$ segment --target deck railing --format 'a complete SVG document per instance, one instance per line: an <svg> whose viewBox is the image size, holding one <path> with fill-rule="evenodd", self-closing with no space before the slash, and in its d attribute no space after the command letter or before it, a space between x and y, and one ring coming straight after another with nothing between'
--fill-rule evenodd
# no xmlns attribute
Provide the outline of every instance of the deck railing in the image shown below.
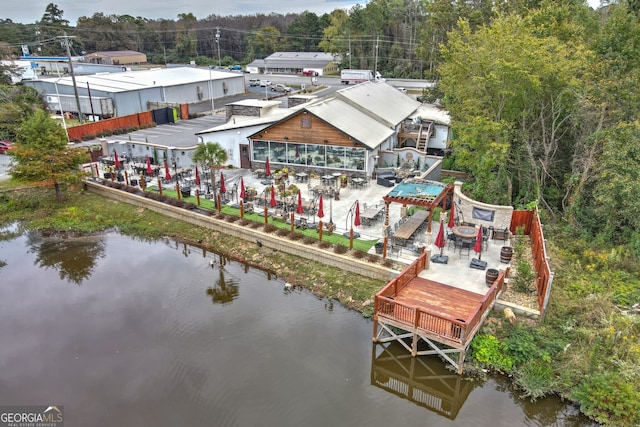
<svg viewBox="0 0 640 427"><path fill-rule="evenodd" d="M380 317L395 321L407 327L407 330L419 330L438 336L443 343L456 347L466 347L468 342L474 335L488 312L492 308L497 296L504 287L505 272L500 272L498 277L472 314L468 319L460 319L433 313L427 310L398 302L394 299L400 290L416 277L422 260L422 269L427 255L423 254L414 263L405 269L402 273L376 294L374 305L375 314Z"/></svg>

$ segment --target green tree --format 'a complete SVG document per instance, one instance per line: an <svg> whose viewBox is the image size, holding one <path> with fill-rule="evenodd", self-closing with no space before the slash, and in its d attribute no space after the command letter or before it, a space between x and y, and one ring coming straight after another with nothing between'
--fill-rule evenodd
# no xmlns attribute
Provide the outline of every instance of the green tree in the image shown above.
<svg viewBox="0 0 640 427"><path fill-rule="evenodd" d="M38 109L44 110L46 106L44 99L31 87L20 85L0 85L0 136L11 139L15 139L20 125L24 118L32 115Z"/></svg>
<svg viewBox="0 0 640 427"><path fill-rule="evenodd" d="M227 151L217 142L207 142L198 145L193 154L192 158L194 162L202 164L210 169L211 185L213 190L215 203L217 204L217 192L215 176L215 170L220 168L223 163L227 161L228 157Z"/></svg>
<svg viewBox="0 0 640 427"><path fill-rule="evenodd" d="M86 149L68 147L66 133L44 110L39 110L23 121L16 137L17 146L14 150L14 162L10 168L10 173L15 179L32 182L49 182L53 184L58 200L63 200L61 184L79 182L84 175L79 166L90 159Z"/></svg>
<svg viewBox="0 0 640 427"><path fill-rule="evenodd" d="M535 200L548 207L555 209L560 203L564 178L572 153L571 118L580 104L576 102L581 90L581 83L578 77L583 75L588 56L585 48L577 41L569 45L550 35L539 35L538 28L522 16L498 16L490 26L484 26L473 32L470 24L464 20L459 24L460 30L450 33L448 46L443 50L445 62L440 68L441 79L440 88L444 94L444 102L455 119L453 126L454 138L452 142L457 166L471 171L476 181L472 186L473 196L490 203L519 204Z"/></svg>

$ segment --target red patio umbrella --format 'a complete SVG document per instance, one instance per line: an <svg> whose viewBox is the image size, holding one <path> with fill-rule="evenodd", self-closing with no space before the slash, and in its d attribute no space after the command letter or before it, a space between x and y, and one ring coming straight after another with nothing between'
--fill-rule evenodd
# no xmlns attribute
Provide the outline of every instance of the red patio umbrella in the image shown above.
<svg viewBox="0 0 640 427"><path fill-rule="evenodd" d="M114 148L114 154L115 166L116 168L120 168L121 166L121 164L118 157L116 150Z"/></svg>
<svg viewBox="0 0 640 427"><path fill-rule="evenodd" d="M199 173L197 165L196 164L195 171L195 184L198 186L200 186L201 182L200 183Z"/></svg>
<svg viewBox="0 0 640 427"><path fill-rule="evenodd" d="M268 155L266 158L265 165L265 174L266 176L270 176L271 174L269 159Z"/></svg>
<svg viewBox="0 0 640 427"><path fill-rule="evenodd" d="M243 178L241 176L240 187L240 193L239 195L242 200L244 200L246 196L245 191L245 187Z"/></svg>
<svg viewBox="0 0 640 427"><path fill-rule="evenodd" d="M146 156L146 171L148 175L152 175L153 173L153 169L152 169L149 156Z"/></svg>
<svg viewBox="0 0 640 427"><path fill-rule="evenodd" d="M165 179L167 180L171 180L171 175L169 170L169 166L167 162L167 161L164 162L165 168Z"/></svg>
<svg viewBox="0 0 640 427"><path fill-rule="evenodd" d="M226 187L225 185L224 176L222 172L220 174L220 192L221 194L225 194L226 192Z"/></svg>
<svg viewBox="0 0 640 427"><path fill-rule="evenodd" d="M297 204L296 213L301 214L304 212L302 202L301 193L299 189L298 192L298 197Z"/></svg>
<svg viewBox="0 0 640 427"><path fill-rule="evenodd" d="M271 193L270 206L275 208L277 204L275 194L275 189L273 185L271 187Z"/></svg>
<svg viewBox="0 0 640 427"><path fill-rule="evenodd" d="M359 226L361 225L360 212L359 203L360 202L356 201L355 212L353 225L355 226Z"/></svg>
<svg viewBox="0 0 640 427"><path fill-rule="evenodd" d="M454 205L455 207L453 200L451 200L451 205L449 213L449 217L448 226L449 228L453 228L455 224L454 221Z"/></svg>
<svg viewBox="0 0 640 427"><path fill-rule="evenodd" d="M482 226L480 226L478 230L478 234L476 238L476 242L474 248L474 252L478 253L478 260L481 260L481 256L483 240Z"/></svg>
<svg viewBox="0 0 640 427"><path fill-rule="evenodd" d="M444 236L444 223L441 219L440 223L440 227L436 239L434 243L436 247L440 248L440 255L442 255L442 252L445 245L446 244Z"/></svg>
<svg viewBox="0 0 640 427"><path fill-rule="evenodd" d="M321 193L319 197L319 202L318 213L317 213L319 218L323 218L324 217L323 204L323 198Z"/></svg>

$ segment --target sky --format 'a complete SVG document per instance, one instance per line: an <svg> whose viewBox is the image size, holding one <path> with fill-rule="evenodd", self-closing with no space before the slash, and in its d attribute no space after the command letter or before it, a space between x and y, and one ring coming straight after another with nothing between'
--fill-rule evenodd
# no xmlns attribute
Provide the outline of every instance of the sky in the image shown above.
<svg viewBox="0 0 640 427"><path fill-rule="evenodd" d="M177 19L178 13L193 13L196 18L203 19L213 14L222 16L233 15L245 15L277 13L298 13L307 10L320 15L339 8L348 9L357 3L365 4L367 0L324 0L307 2L298 0L240 0L207 2L203 0L181 0L177 1L155 0L101 0L89 1L67 0L30 0L28 8L21 1L5 1L0 11L0 19L11 19L13 22L27 24L33 23L41 19L48 4L54 2L64 13L63 18L69 21L71 26L75 26L79 17L84 16L91 17L94 13L101 12L106 15L123 15L140 16L151 19L163 18L168 19Z"/></svg>
<svg viewBox="0 0 640 427"><path fill-rule="evenodd" d="M13 22L27 24L41 20L47 5L52 2L58 6L64 13L63 17L70 21L71 26L75 26L79 17L84 16L90 17L97 12L101 12L106 15L123 15L140 16L151 19L163 18L168 19L176 19L179 13L192 13L199 19L203 19L214 13L221 16L234 15L251 15L259 13L298 13L307 10L320 15L339 8L348 9L357 3L366 4L366 0L324 0L307 2L298 0L240 0L207 2L202 0L182 0L178 1L156 0L101 0L89 1L67 0L30 0L27 8L21 1L5 1L0 14L1 19L11 19ZM601 0L587 0L590 6L596 8Z"/></svg>

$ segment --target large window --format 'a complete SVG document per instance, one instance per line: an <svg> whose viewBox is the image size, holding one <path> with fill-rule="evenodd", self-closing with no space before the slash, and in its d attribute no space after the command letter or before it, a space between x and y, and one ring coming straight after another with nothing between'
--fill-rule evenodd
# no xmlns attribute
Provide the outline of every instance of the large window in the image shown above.
<svg viewBox="0 0 640 427"><path fill-rule="evenodd" d="M259 141L253 141L253 160L260 161L266 161L267 155L271 163L278 164L288 164L307 165L315 167L324 167L334 169L338 169L364 171L365 165L366 149L335 146L281 142Z"/></svg>

